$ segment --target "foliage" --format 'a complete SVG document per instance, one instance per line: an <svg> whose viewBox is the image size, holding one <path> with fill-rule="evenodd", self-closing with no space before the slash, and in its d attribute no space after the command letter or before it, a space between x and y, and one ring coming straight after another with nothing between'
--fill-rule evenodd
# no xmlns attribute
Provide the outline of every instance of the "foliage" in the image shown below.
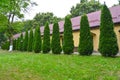
<svg viewBox="0 0 120 80"><path fill-rule="evenodd" d="M15 22L14 21L12 25L14 30L13 34L19 33L23 30L24 22L18 21Z"/></svg>
<svg viewBox="0 0 120 80"><path fill-rule="evenodd" d="M20 19L24 17L24 16L23 12L26 11L27 11L28 6L34 3L31 2L31 0L10 0L4 1L2 0L0 4L1 9L0 10L0 17L1 15L1 14L5 16L5 18L3 18L3 22L6 21L7 21L6 25L7 23L6 27L7 25L6 29L6 33L9 38L10 44L11 46L13 42L13 37L12 39L14 32L15 34L15 31L13 27L13 23L15 18L18 19ZM1 18L0 20L1 22ZM8 19L5 19L6 18Z"/></svg>
<svg viewBox="0 0 120 80"><path fill-rule="evenodd" d="M58 22L55 22L53 26L53 30L52 37L51 45L52 53L56 54L60 54L62 50L61 47L60 42L60 38L59 27Z"/></svg>
<svg viewBox="0 0 120 80"><path fill-rule="evenodd" d="M1 47L3 50L9 50L9 47L10 43L11 42L7 41L3 43Z"/></svg>
<svg viewBox="0 0 120 80"><path fill-rule="evenodd" d="M57 18L56 15L55 17L53 13L48 12L46 13L40 13L36 14L35 18L34 16L35 23L36 21L38 25L41 26L45 25L45 24L48 20L48 23L53 23L55 20L60 21L61 19L62 18Z"/></svg>
<svg viewBox="0 0 120 80"><path fill-rule="evenodd" d="M21 35L19 39L18 48L19 51L23 51L23 34L21 32Z"/></svg>
<svg viewBox="0 0 120 80"><path fill-rule="evenodd" d="M14 39L13 42L13 50L16 50L16 41L18 40Z"/></svg>
<svg viewBox="0 0 120 80"><path fill-rule="evenodd" d="M28 46L27 50L30 52L32 52L33 46L33 30L31 28L29 35L28 42ZM36 37L37 37L37 36L36 35ZM40 36L39 35L39 37L40 37Z"/></svg>
<svg viewBox="0 0 120 80"><path fill-rule="evenodd" d="M73 53L74 45L73 37L72 30L72 24L70 19L71 18L67 16L65 17L64 30L63 43L63 50L65 54L69 54Z"/></svg>
<svg viewBox="0 0 120 80"><path fill-rule="evenodd" d="M0 47L1 45L1 44L7 40L6 36L5 36L4 32L0 32Z"/></svg>
<svg viewBox="0 0 120 80"><path fill-rule="evenodd" d="M23 51L27 51L28 43L28 30L26 30L25 35L25 37L23 41Z"/></svg>
<svg viewBox="0 0 120 80"><path fill-rule="evenodd" d="M48 53L50 50L50 31L48 22L47 21L44 29L43 42L43 44L42 49L43 47L43 53Z"/></svg>
<svg viewBox="0 0 120 80"><path fill-rule="evenodd" d="M110 57L114 57L118 52L118 47L116 35L114 31L114 24L113 23L111 14L109 10L105 4L102 9L101 16L100 31L99 47L99 50L102 55L103 56Z"/></svg>
<svg viewBox="0 0 120 80"><path fill-rule="evenodd" d="M36 27L38 25L35 25L35 21L33 20L27 20L22 23L24 24L23 27L22 31L30 30L32 28Z"/></svg>
<svg viewBox="0 0 120 80"><path fill-rule="evenodd" d="M40 27L36 27L35 32L34 41L35 39L34 46L34 51L35 53L39 53L41 50L41 43L42 45L41 36Z"/></svg>
<svg viewBox="0 0 120 80"><path fill-rule="evenodd" d="M93 42L92 35L90 31L90 28L88 20L87 15L83 15L81 18L80 27L80 32L79 41L79 45L78 52L82 55L91 55L93 51Z"/></svg>
<svg viewBox="0 0 120 80"><path fill-rule="evenodd" d="M72 17L80 16L86 13L86 14L92 12L96 11L101 9L102 6L103 5L99 3L101 2L94 0L89 0L91 1L85 0L81 0L81 3L76 4L75 8L74 6L73 6L70 11Z"/></svg>

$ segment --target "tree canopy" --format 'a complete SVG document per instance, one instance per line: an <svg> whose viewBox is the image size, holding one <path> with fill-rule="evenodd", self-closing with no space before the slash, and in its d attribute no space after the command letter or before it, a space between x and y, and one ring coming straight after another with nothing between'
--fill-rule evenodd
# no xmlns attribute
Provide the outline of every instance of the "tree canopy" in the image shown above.
<svg viewBox="0 0 120 80"><path fill-rule="evenodd" d="M71 16L73 17L80 16L86 13L86 14L92 12L96 11L101 9L102 5L102 4L99 3L101 2L94 0L89 0L91 1L85 0L81 0L80 3L76 4L76 6L73 6L70 11Z"/></svg>

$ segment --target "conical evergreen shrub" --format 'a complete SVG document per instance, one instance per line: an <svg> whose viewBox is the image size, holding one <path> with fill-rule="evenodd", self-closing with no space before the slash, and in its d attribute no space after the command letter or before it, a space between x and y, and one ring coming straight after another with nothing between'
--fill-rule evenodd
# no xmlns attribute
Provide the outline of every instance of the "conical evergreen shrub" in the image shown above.
<svg viewBox="0 0 120 80"><path fill-rule="evenodd" d="M116 35L114 31L114 24L113 23L111 14L109 10L106 5L104 5L101 12L101 16L100 31L99 46L99 50L102 55L102 56L109 57L114 57L118 52L118 47Z"/></svg>
<svg viewBox="0 0 120 80"><path fill-rule="evenodd" d="M93 42L92 35L90 31L90 28L88 20L87 15L83 15L81 18L80 27L80 32L79 45L78 51L80 54L81 55L91 55L93 51Z"/></svg>
<svg viewBox="0 0 120 80"><path fill-rule="evenodd" d="M62 50L61 47L60 42L60 38L59 27L58 22L55 22L53 26L53 30L52 37L51 45L52 53L56 54L60 54Z"/></svg>
<svg viewBox="0 0 120 80"><path fill-rule="evenodd" d="M39 53L41 50L41 42L42 44L41 40L41 36L40 27L36 27L35 31L34 40L34 51L35 53ZM31 48L32 48L32 47L31 46Z"/></svg>
<svg viewBox="0 0 120 80"><path fill-rule="evenodd" d="M19 39L18 48L19 51L23 51L23 34L21 32L21 35Z"/></svg>
<svg viewBox="0 0 120 80"><path fill-rule="evenodd" d="M25 37L23 43L23 51L27 51L28 43L28 30L26 30L25 35Z"/></svg>
<svg viewBox="0 0 120 80"><path fill-rule="evenodd" d="M63 50L65 54L69 54L73 53L74 48L74 44L72 30L72 24L69 16L67 16L65 17L64 30L63 43Z"/></svg>
<svg viewBox="0 0 120 80"><path fill-rule="evenodd" d="M29 34L28 43L28 49L26 49L30 52L32 52L33 42L33 30L31 29Z"/></svg>
<svg viewBox="0 0 120 80"><path fill-rule="evenodd" d="M16 48L16 39L14 39L13 42L13 50L17 49Z"/></svg>
<svg viewBox="0 0 120 80"><path fill-rule="evenodd" d="M50 31L48 22L46 22L44 30L43 40L43 44L42 49L43 47L43 53L48 53L50 50Z"/></svg>

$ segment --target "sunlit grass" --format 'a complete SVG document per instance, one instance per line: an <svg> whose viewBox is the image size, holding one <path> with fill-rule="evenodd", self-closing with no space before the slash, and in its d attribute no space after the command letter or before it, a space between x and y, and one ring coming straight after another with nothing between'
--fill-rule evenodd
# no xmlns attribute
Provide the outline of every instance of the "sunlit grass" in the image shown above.
<svg viewBox="0 0 120 80"><path fill-rule="evenodd" d="M119 57L115 58L106 58L99 56L88 56L70 55L66 55L60 54L62 55L45 54L39 53L39 54L24 52L12 52L4 51L0 50L0 80L120 80L120 59Z"/></svg>

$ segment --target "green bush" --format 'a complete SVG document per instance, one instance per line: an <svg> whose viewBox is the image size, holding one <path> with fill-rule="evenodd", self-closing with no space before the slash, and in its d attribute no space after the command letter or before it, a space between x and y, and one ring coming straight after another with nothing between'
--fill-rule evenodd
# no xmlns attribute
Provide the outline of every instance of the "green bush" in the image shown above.
<svg viewBox="0 0 120 80"><path fill-rule="evenodd" d="M101 12L101 18L100 29L100 33L99 46L99 50L102 55L102 56L111 57L115 57L113 56L117 55L118 51L118 47L116 35L114 31L114 23L113 23L111 14L109 10L106 5L104 5Z"/></svg>
<svg viewBox="0 0 120 80"><path fill-rule="evenodd" d="M28 43L28 49L26 49L30 52L32 52L33 42L33 30L31 29L29 34Z"/></svg>
<svg viewBox="0 0 120 80"><path fill-rule="evenodd" d="M28 30L26 30L25 35L25 37L23 41L23 51L27 51L28 43Z"/></svg>
<svg viewBox="0 0 120 80"><path fill-rule="evenodd" d="M69 54L73 53L74 48L74 44L72 30L72 24L69 16L66 16L65 19L64 30L63 43L63 50L65 54Z"/></svg>
<svg viewBox="0 0 120 80"><path fill-rule="evenodd" d="M48 53L50 50L50 31L48 21L45 25L43 38L43 44L42 49L43 47L43 53Z"/></svg>
<svg viewBox="0 0 120 80"><path fill-rule="evenodd" d="M36 27L35 31L34 42L35 40L34 45L34 51L35 53L39 53L41 50L41 42L42 44L41 39L41 35L40 28L38 27ZM32 47L31 46L31 48L32 48Z"/></svg>
<svg viewBox="0 0 120 80"><path fill-rule="evenodd" d="M13 50L17 49L16 48L16 39L14 39L13 42Z"/></svg>
<svg viewBox="0 0 120 80"><path fill-rule="evenodd" d="M91 55L93 51L93 42L92 35L90 31L90 28L88 20L87 15L83 15L81 18L80 27L80 32L79 45L78 51L80 54L81 55Z"/></svg>
<svg viewBox="0 0 120 80"><path fill-rule="evenodd" d="M19 39L18 45L18 49L19 51L23 51L23 34L21 32L21 35Z"/></svg>
<svg viewBox="0 0 120 80"><path fill-rule="evenodd" d="M60 54L62 50L61 47L60 42L60 38L59 27L58 22L55 22L53 26L53 30L52 37L51 45L52 53L56 54Z"/></svg>

